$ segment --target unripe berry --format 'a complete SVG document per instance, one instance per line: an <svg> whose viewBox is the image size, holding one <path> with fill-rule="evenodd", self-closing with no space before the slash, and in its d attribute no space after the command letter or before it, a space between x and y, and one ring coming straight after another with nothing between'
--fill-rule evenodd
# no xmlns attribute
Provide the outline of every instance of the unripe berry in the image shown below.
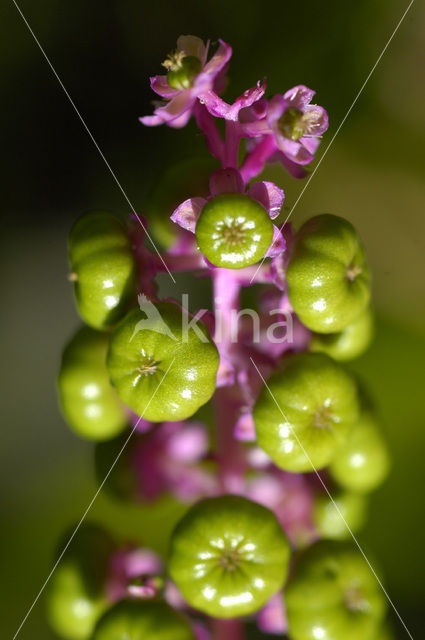
<svg viewBox="0 0 425 640"><path fill-rule="evenodd" d="M310 345L310 350L314 352L321 352L326 353L338 361L348 361L356 358L364 353L371 343L373 335L373 316L370 309L366 309L356 320L341 331L337 333L321 334L317 333L313 334Z"/></svg>
<svg viewBox="0 0 425 640"><path fill-rule="evenodd" d="M378 640L378 631L383 621L386 608L386 599L376 578L360 553L351 543L331 541L321 541L311 546L299 557L288 585L285 590L285 599L291 640L316 640L320 638L324 640Z"/></svg>
<svg viewBox="0 0 425 640"><path fill-rule="evenodd" d="M343 367L324 354L312 354L303 353L291 355L285 359L281 368L274 372L262 390L256 403L253 412L258 444L280 468L294 472L311 471L322 468L330 462L346 439L349 431L358 418L359 411L356 384L354 380Z"/></svg>
<svg viewBox="0 0 425 640"><path fill-rule="evenodd" d="M94 440L106 440L112 438L123 431L128 423L127 415L115 391L110 383L106 365L106 357L109 341L107 335L87 327L82 327L74 336L64 350L60 372L58 378L58 387L61 408L65 419L74 431L82 437Z"/></svg>
<svg viewBox="0 0 425 640"><path fill-rule="evenodd" d="M109 558L114 548L113 542L106 533L97 527L90 525L83 525L53 574L48 587L47 596L47 613L49 622L56 633L62 637L71 640L87 640L91 637L94 626L108 605L105 592L105 582L107 575ZM65 543L59 547L61 552Z"/></svg>
<svg viewBox="0 0 425 640"><path fill-rule="evenodd" d="M80 217L72 228L69 239L69 256L72 269L72 279L75 285L75 295L79 312L84 321L94 328L101 329L112 327L125 312L132 297L135 293L135 263L130 242L124 225L118 217L106 212L90 212Z"/></svg>
<svg viewBox="0 0 425 640"><path fill-rule="evenodd" d="M196 640L188 621L180 614L164 602L158 601L123 600L119 602L106 612L99 621L91 640Z"/></svg>
<svg viewBox="0 0 425 640"><path fill-rule="evenodd" d="M170 548L169 567L170 575L189 604L209 615L220 618L230 618L250 614L260 609L271 596L282 587L287 574L290 551L289 544L273 512L258 504L238 496L228 495L201 501L190 509L177 526L172 536Z"/></svg>
<svg viewBox="0 0 425 640"><path fill-rule="evenodd" d="M196 238L201 251L211 263L219 267L238 269L251 265L262 259L271 244L273 236L273 225L267 212L257 201L247 195L236 193L220 194L210 200L202 210L196 226Z"/></svg>
<svg viewBox="0 0 425 640"><path fill-rule="evenodd" d="M359 494L346 492L334 492L332 496L333 502L327 494L321 494L316 497L313 512L313 520L320 537L330 539L351 539L351 532L356 533L361 529L365 522L367 505L365 497Z"/></svg>
<svg viewBox="0 0 425 640"><path fill-rule="evenodd" d="M313 331L320 333L333 333L341 331L357 319L366 308L370 298L370 276L363 249L354 227L345 219L329 214L321 214L306 222L297 233L286 275L290 302L303 324Z"/></svg>
<svg viewBox="0 0 425 640"><path fill-rule="evenodd" d="M174 303L162 302L151 306L146 312L136 309L131 310L114 330L111 336L107 364L111 380L121 400L136 413L147 420L155 422L182 420L191 416L204 404L209 400L214 392L219 359L217 349L204 326L198 323L198 334L194 328L186 329L183 324L181 311Z"/></svg>
<svg viewBox="0 0 425 640"><path fill-rule="evenodd" d="M363 411L359 420L350 433L346 442L337 453L330 466L330 472L332 476L341 486L350 491L363 492L373 491L384 481L389 471L390 463L389 452L373 415L368 411Z"/></svg>

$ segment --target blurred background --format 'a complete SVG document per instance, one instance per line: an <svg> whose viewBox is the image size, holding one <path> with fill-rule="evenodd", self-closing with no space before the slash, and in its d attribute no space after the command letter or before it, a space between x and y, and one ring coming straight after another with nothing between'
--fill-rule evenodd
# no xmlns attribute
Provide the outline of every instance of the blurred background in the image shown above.
<svg viewBox="0 0 425 640"><path fill-rule="evenodd" d="M56 404L55 380L63 346L79 323L67 277L66 238L72 222L83 211L97 207L128 214L128 206L11 1L5 1L0 8L0 78L2 90L2 190L3 216L0 258L2 265L1 364L2 442L0 484L2 489L0 563L2 570L3 637L11 639L53 565L55 545L63 530L81 517L95 491L91 445L77 439L64 424ZM181 159L206 152L193 124L180 132L164 128L144 129L136 118L152 111L148 77L161 71L160 65L180 34L194 34L214 40L220 37L233 44L234 52L227 95L229 101L267 74L270 94L303 83L317 90L317 102L327 108L331 125L317 156L323 152L408 4L406 0L358 0L354 3L275 0L148 2L133 0L19 1L22 10L139 214L144 212L157 176ZM295 225L319 211L335 213L351 219L364 240L374 276L374 294L379 326L374 346L354 366L368 382L377 402L393 455L393 471L387 483L373 496L368 525L359 538L383 567L387 589L414 637L424 637L423 600L425 502L424 498L425 412L424 393L425 321L425 218L424 5L416 1L293 214ZM102 492L90 514L92 520L108 523L118 533L139 539L164 551L167 534L177 514L159 505L150 510L122 508ZM46 626L41 597L18 636L23 639L55 638ZM290 209L303 185L275 167L268 172L286 191L286 206ZM394 622L400 639L408 637L399 623ZM185 280L179 277L177 287L184 290Z"/></svg>

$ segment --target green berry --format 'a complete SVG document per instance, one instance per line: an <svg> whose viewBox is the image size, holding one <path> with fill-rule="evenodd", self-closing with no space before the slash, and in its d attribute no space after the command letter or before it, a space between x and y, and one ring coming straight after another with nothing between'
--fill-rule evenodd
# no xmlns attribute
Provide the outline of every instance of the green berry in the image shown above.
<svg viewBox="0 0 425 640"><path fill-rule="evenodd" d="M52 576L47 590L47 613L50 624L56 633L62 637L71 640L85 640L91 637L94 626L108 606L104 589L110 555L114 548L113 542L105 532L95 526L87 525L81 527ZM67 541L65 540L60 548L61 552Z"/></svg>
<svg viewBox="0 0 425 640"><path fill-rule="evenodd" d="M72 279L75 285L75 295L79 312L84 322L97 329L103 329L113 326L125 312L131 299L135 293L135 262L124 224L114 215L104 212L91 212L80 217L72 228L69 239L69 256L72 269Z"/></svg>
<svg viewBox="0 0 425 640"><path fill-rule="evenodd" d="M106 358L109 340L107 335L84 326L74 336L64 350L60 372L58 378L58 385L60 404L65 419L75 432L82 437L94 440L104 440L112 438L123 431L129 422L125 410L110 383L106 365Z"/></svg>
<svg viewBox="0 0 425 640"><path fill-rule="evenodd" d="M196 640L187 619L164 602L158 601L123 600L117 603L105 613L98 623L91 640Z"/></svg>
<svg viewBox="0 0 425 640"><path fill-rule="evenodd" d="M367 307L370 297L370 276L363 249L354 227L347 220L330 214L324 214L315 217L306 222L298 232L286 274L291 305L303 324L313 331L320 333L333 333L341 331L356 320Z"/></svg>
<svg viewBox="0 0 425 640"><path fill-rule="evenodd" d="M207 614L219 618L230 618L250 614L260 609L271 596L282 587L287 574L290 551L289 544L273 512L258 504L238 496L229 495L203 500L191 508L176 527L171 540L169 564L170 575L189 604Z"/></svg>
<svg viewBox="0 0 425 640"><path fill-rule="evenodd" d="M350 529L354 534L361 529L365 521L367 504L364 496L354 493L342 492L332 494L333 502L327 494L321 494L316 497L313 512L313 516L314 522L319 534L322 538L333 539L347 539L351 538Z"/></svg>
<svg viewBox="0 0 425 640"><path fill-rule="evenodd" d="M173 88L179 90L183 90L191 88L197 75L198 75L202 68L201 61L195 56L186 56L171 68L167 74L167 80L169 85Z"/></svg>
<svg viewBox="0 0 425 640"><path fill-rule="evenodd" d="M320 334L313 334L309 349L314 352L321 352L326 353L338 361L346 361L354 359L361 355L369 346L372 340L373 334L373 316L371 310L368 308L352 323L338 333Z"/></svg>
<svg viewBox="0 0 425 640"><path fill-rule="evenodd" d="M375 640L379 637L377 633L385 614L386 600L379 584L363 557L351 543L331 541L320 541L307 549L299 558L290 581L285 591L290 640Z"/></svg>
<svg viewBox="0 0 425 640"><path fill-rule="evenodd" d="M121 400L136 413L146 419L155 422L181 420L188 418L210 399L214 391L219 359L217 349L204 326L198 323L197 328L200 335L191 326L188 330L184 325L181 311L174 303L164 302L155 304L147 302L145 307L146 311L134 309L121 321L111 335L107 364L112 382Z"/></svg>
<svg viewBox="0 0 425 640"><path fill-rule="evenodd" d="M350 491L367 492L374 490L383 482L389 472L390 462L388 450L380 432L375 419L369 411L364 411L359 420L350 433L346 442L338 452L330 466L331 475L341 486Z"/></svg>
<svg viewBox="0 0 425 640"><path fill-rule="evenodd" d="M202 210L196 226L196 238L201 251L211 263L219 267L237 269L251 265L263 258L272 242L273 234L273 225L267 212L257 201L246 195L237 193L230 193L216 196L207 203Z"/></svg>
<svg viewBox="0 0 425 640"><path fill-rule="evenodd" d="M357 421L359 413L356 383L343 367L324 354L312 354L303 353L292 355L286 358L281 368L274 372L262 390L254 408L254 419L258 444L272 459L279 468L294 472L311 471L322 468L328 464L345 441L352 425Z"/></svg>

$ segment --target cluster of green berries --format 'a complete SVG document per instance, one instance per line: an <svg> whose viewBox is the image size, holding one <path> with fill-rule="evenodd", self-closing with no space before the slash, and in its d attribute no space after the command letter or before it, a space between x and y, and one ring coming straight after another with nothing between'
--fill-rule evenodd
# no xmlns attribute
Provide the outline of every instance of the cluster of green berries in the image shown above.
<svg viewBox="0 0 425 640"><path fill-rule="evenodd" d="M274 357L275 368L250 405L257 446L268 456L269 466L292 475L322 471L331 491L315 491L311 516L314 524L314 537L298 544L286 534L276 512L242 494L236 495L220 490L190 506L171 536L166 569L156 578L154 593L141 596L128 585L118 600L108 591L114 542L97 527L83 527L53 576L49 587L48 612L51 625L60 636L70 640L194 640L198 638L191 614L201 619L235 619L256 614L279 592L283 593L290 640L375 640L390 637L385 629L386 600L378 582L356 548L347 539L364 524L368 493L377 488L388 474L389 456L371 407L345 363L362 354L373 337L373 317L370 307L370 275L361 241L352 225L338 216L323 214L308 220L291 239L284 260L284 289L293 315L303 324L310 339L302 348ZM223 346L200 321L193 328L178 303L147 297L143 287L147 277L153 281L159 268L140 276L139 239L120 218L104 211L84 214L75 224L69 237L69 257L77 307L84 324L64 349L58 384L60 403L64 417L77 434L97 443L123 437L142 420L151 424L183 421L195 415L214 395L224 358L235 359L236 382L222 382L231 405L246 411L238 385L249 359L239 343L224 354ZM280 255L271 251L277 237L286 242L271 220L277 213L250 195L263 190L272 199L284 193L271 183L256 183L258 189L246 192L242 174L223 165L216 190L210 197L187 200L179 209L179 225L195 234L189 240L173 235L168 225L158 224L153 229L170 244L189 248L164 254L180 259L201 258L204 271L213 279L221 272L233 286L235 277L243 277L243 269ZM203 65L198 57L176 53L166 64L169 95L196 101L192 94ZM282 115L281 134L298 143L308 132L303 112L294 107ZM167 599L166 584L177 586L183 604L173 608ZM114 481L114 474L127 473L121 463L111 473L111 481L125 493L129 476ZM224 185L237 173L239 177L228 191ZM195 200L203 202L195 214ZM159 191L162 208L165 196Z"/></svg>
<svg viewBox="0 0 425 640"><path fill-rule="evenodd" d="M314 331L310 352L286 356L261 391L253 410L258 444L280 468L297 474L327 467L338 489L332 501L325 493L318 494L313 515L320 537L334 540L347 537L347 523L353 531L360 527L365 517L365 494L379 486L388 471L388 455L371 410L363 407L355 378L340 364L364 348L371 335L367 269L362 249L352 226L336 216L318 216L302 227L292 248L287 273L290 302L305 325ZM65 417L78 434L93 440L109 440L128 427L130 410L150 421L179 420L189 417L212 397L219 360L217 350L205 327L203 341L193 330L183 341L181 309L169 301L155 304L162 322L165 318L169 332L164 333L140 308L135 306L136 268L130 239L122 222L110 214L94 213L79 218L70 235L70 258L78 310L88 325L80 329L65 348L59 379L60 400ZM290 544L272 511L243 497L229 495L201 501L192 507L174 531L170 544L168 572L190 606L212 617L231 618L255 613L288 581ZM297 561L285 592L291 637L295 640L313 639L316 628L323 629L323 638L346 638L348 625L353 637L373 638L384 608L380 592L351 546L332 542L314 545ZM55 629L65 638L121 639L194 637L186 619L162 601L123 600L111 608L101 586L110 546L102 538L92 546L96 551L87 564L87 546L83 538L78 557L68 556L56 573L49 601L50 618ZM334 590L331 603L322 610L320 593Z"/></svg>

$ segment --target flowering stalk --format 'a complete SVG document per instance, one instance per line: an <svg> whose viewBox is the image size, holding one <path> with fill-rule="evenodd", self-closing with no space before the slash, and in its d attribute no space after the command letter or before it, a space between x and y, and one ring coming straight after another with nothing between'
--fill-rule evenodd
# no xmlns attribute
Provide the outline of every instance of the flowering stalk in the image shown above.
<svg viewBox="0 0 425 640"><path fill-rule="evenodd" d="M151 550L115 546L98 532L85 535L81 555L68 557L64 576L52 584L51 621L57 632L68 638L133 640L133 631L155 640L177 637L187 640L243 640L245 616L254 616L261 631L291 638L345 637L380 637L385 606L359 564L358 552L342 541L350 530L362 525L367 493L382 482L388 470L388 455L365 394L341 363L362 353L372 338L369 273L360 241L350 222L333 215L314 216L296 233L287 221L280 229L276 224L286 195L276 183L257 179L268 162L279 162L293 177L303 178L329 123L325 109L312 103L314 91L302 85L266 98L266 80L259 81L230 104L222 98L232 48L220 39L215 53L197 37L183 35L163 64L167 74L151 77L151 87L162 99L151 115L140 118L143 125L182 128L193 115L205 138L207 149L222 166L210 174L208 191L190 193L182 203L175 202L170 218L175 225L174 240L160 259L146 248L137 219L129 230L117 217L99 212L80 217L70 234L70 258L78 310L88 326L80 330L65 349L59 382L62 411L78 434L96 441L96 472L116 498L147 502L168 493L191 507L173 532L166 566ZM213 288L213 310L189 314L187 301L159 300L155 278L167 267L174 272L195 272L202 284L209 277ZM212 438L197 411L212 399L214 421ZM241 309L244 292L257 283L263 291L252 290L253 308ZM74 575L77 592L62 591L62 581ZM98 578L94 591L86 585L87 574ZM323 478L330 484L336 500L329 501ZM125 431L130 425L136 428L130 442ZM293 549L301 558L289 565Z"/></svg>

